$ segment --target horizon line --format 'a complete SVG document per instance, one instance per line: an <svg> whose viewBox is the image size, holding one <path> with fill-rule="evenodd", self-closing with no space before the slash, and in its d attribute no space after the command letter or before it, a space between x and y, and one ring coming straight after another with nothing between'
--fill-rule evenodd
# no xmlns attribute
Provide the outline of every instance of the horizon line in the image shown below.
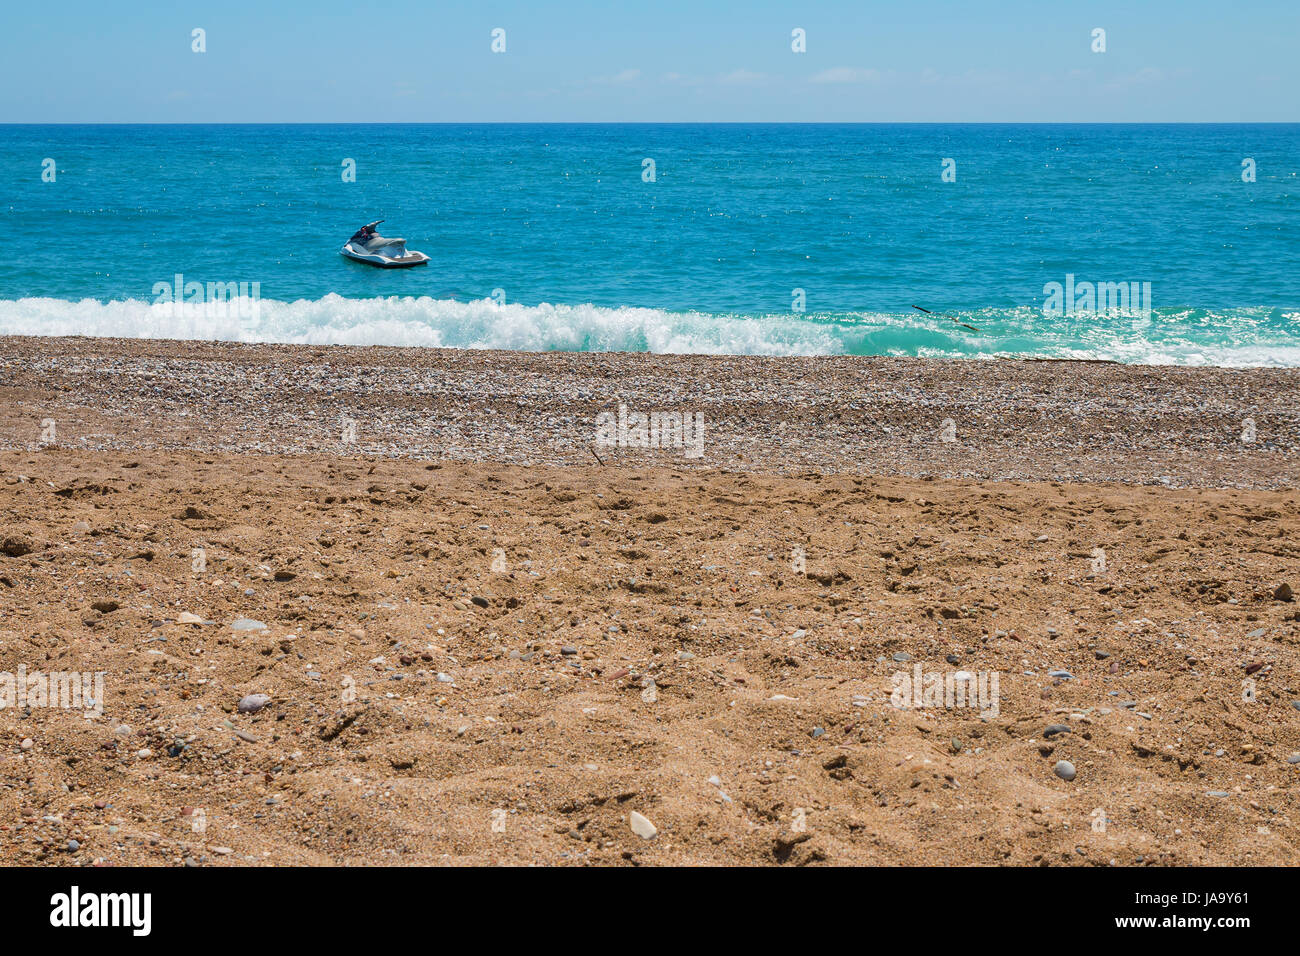
<svg viewBox="0 0 1300 956"><path fill-rule="evenodd" d="M691 126L903 126L939 125L950 126L1205 126L1216 125L1256 126L1269 125L1300 125L1300 119L1292 120L1181 120L1102 121L952 120L820 120L532 120L528 121L516 120L330 121L297 120L285 121L110 121L0 122L0 127L21 126L356 126L612 126L620 125Z"/></svg>

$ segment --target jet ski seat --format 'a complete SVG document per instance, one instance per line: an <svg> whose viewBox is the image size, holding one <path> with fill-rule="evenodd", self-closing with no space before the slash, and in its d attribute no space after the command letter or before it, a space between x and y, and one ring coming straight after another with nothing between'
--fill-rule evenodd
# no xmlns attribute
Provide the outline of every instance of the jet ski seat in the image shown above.
<svg viewBox="0 0 1300 956"><path fill-rule="evenodd" d="M406 240L401 238L390 238L375 236L366 242L364 245L365 250L369 252L380 252L389 246L401 247L405 245Z"/></svg>

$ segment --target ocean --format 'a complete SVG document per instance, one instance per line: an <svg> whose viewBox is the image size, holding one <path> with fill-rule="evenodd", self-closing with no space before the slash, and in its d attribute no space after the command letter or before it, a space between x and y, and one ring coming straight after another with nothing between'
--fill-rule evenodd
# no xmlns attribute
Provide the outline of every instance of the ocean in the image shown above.
<svg viewBox="0 0 1300 956"><path fill-rule="evenodd" d="M1300 367L1300 125L732 125L490 125L304 125L0 126L0 217L10 250L0 263L0 334L75 335L542 350L596 350L783 355L1039 356L1185 365ZM344 259L338 250L360 224L382 218L381 232L431 256L428 267L382 271Z"/></svg>

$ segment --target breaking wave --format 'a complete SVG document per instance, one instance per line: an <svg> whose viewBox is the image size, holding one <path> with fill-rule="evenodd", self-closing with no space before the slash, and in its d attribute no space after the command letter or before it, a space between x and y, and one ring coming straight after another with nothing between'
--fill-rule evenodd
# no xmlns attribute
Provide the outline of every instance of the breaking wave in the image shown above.
<svg viewBox="0 0 1300 956"><path fill-rule="evenodd" d="M319 299L287 302L238 298L195 306L161 304L139 300L111 301L32 298L0 301L0 335L81 336L309 344L374 345L541 351L615 351L782 356L841 355L914 355L938 357L1025 357L1099 359L1148 364L1300 367L1300 313L1259 307L1220 310L1162 309L1148 316L1109 314L1049 318L1033 307L969 310L938 315L878 312L719 314L649 308L551 304L530 305L421 297L349 298L331 294Z"/></svg>

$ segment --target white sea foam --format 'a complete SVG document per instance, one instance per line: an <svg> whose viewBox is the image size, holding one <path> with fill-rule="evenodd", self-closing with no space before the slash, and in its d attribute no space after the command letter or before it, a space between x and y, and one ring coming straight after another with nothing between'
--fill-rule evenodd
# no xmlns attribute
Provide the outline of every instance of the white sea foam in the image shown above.
<svg viewBox="0 0 1300 956"><path fill-rule="evenodd" d="M1030 356L1108 360L1153 364L1300 367L1300 337L1294 333L1295 316L1285 316L1285 329L1265 321L1268 310L1243 310L1214 314L1157 316L1149 327L1136 328L1128 318L1098 318L1085 323L1045 323L1039 311L1029 308L958 313L955 317L978 327L975 332L938 315L857 312L826 315L783 313L753 316L590 305L499 305L488 299L473 301L402 297L351 299L332 294L319 299L284 302L262 299L253 310L232 299L228 309L203 316L140 300L110 301L33 298L0 301L0 335L82 336L310 344L377 345L519 350L645 351L659 353L778 355L878 354L966 357Z"/></svg>
<svg viewBox="0 0 1300 956"><path fill-rule="evenodd" d="M779 315L763 317L718 316L644 308L609 308L590 305L498 305L489 299L466 302L424 297L351 299L332 294L320 299L285 302L260 300L255 319L232 298L224 315L177 314L165 306L138 300L104 302L33 298L0 302L0 334L57 336L74 335L113 337L320 344L418 346L540 351L544 350L643 351L670 353L789 355L829 354L843 350L834 326Z"/></svg>

